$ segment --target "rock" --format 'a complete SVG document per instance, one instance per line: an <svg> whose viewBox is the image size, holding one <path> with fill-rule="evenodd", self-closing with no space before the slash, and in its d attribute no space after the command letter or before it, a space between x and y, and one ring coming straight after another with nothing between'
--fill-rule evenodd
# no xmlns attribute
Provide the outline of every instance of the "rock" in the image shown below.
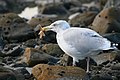
<svg viewBox="0 0 120 80"><path fill-rule="evenodd" d="M8 68L2 67L0 65L0 80L25 80L24 76L20 73L19 72Z"/></svg>
<svg viewBox="0 0 120 80"><path fill-rule="evenodd" d="M64 7L64 5L60 3L56 3L55 5L52 3L48 3L50 4L38 5L38 10L40 14L44 14L51 15L49 14L53 15L54 14L58 16L57 19L63 19L67 20L67 18L69 14L68 10Z"/></svg>
<svg viewBox="0 0 120 80"><path fill-rule="evenodd" d="M102 35L107 33L118 32L119 34L120 30L120 19L119 12L120 14L120 9L113 7L109 7L111 8L106 8L101 11L95 18L92 24L93 25L89 27L94 30L100 34Z"/></svg>
<svg viewBox="0 0 120 80"><path fill-rule="evenodd" d="M113 80L112 76L109 75L104 73L105 74L98 74L94 76L91 76L93 77L89 80Z"/></svg>
<svg viewBox="0 0 120 80"><path fill-rule="evenodd" d="M0 36L0 51L3 50L3 49L5 45L5 43L2 36Z"/></svg>
<svg viewBox="0 0 120 80"><path fill-rule="evenodd" d="M68 22L73 26L86 26L90 25L93 21L95 17L97 14L96 12L83 12L85 13L80 13L75 16L72 17Z"/></svg>
<svg viewBox="0 0 120 80"><path fill-rule="evenodd" d="M117 44L119 44L115 46L119 49L120 49L120 33L109 33L102 36L104 37L111 41L112 43Z"/></svg>
<svg viewBox="0 0 120 80"><path fill-rule="evenodd" d="M42 48L42 49L44 52L49 54L50 55L57 57L59 57L65 53L60 49L60 48L58 44L53 44L49 43L51 44L45 44Z"/></svg>
<svg viewBox="0 0 120 80"><path fill-rule="evenodd" d="M17 56L21 55L24 49L20 46L22 45L11 45L13 44L9 45L10 44L6 45L2 51L0 52L2 53L1 56Z"/></svg>
<svg viewBox="0 0 120 80"><path fill-rule="evenodd" d="M24 54L23 58L24 62L26 62L29 66L33 66L39 63L46 63L50 62L55 63L58 61L57 58L56 58L45 53L43 51L32 48L26 48Z"/></svg>
<svg viewBox="0 0 120 80"><path fill-rule="evenodd" d="M111 51L109 52L105 52L95 56L92 56L92 57L98 65L103 63L109 61L117 60L119 56L120 51Z"/></svg>
<svg viewBox="0 0 120 80"><path fill-rule="evenodd" d="M45 35L42 39L42 43L46 44L47 43L57 43L56 38L56 33L52 31L49 31L45 32L46 37Z"/></svg>
<svg viewBox="0 0 120 80"><path fill-rule="evenodd" d="M28 24L23 20L25 19L20 18L17 14L13 13L6 13L8 14L3 14L0 19L0 28L2 29L2 33L1 34L5 40L7 40L9 42L18 42L27 40L33 38L35 38L35 35L33 29L30 28Z"/></svg>
<svg viewBox="0 0 120 80"><path fill-rule="evenodd" d="M32 19L28 21L28 23L33 29L39 24L44 27L45 26L47 26L51 24L52 22L49 18L45 17L38 17L34 18L34 16Z"/></svg>
<svg viewBox="0 0 120 80"><path fill-rule="evenodd" d="M24 74L24 78L29 80L31 78L31 74L27 71L27 69L23 67L18 67L20 68L15 68L15 70L22 74L23 76Z"/></svg>
<svg viewBox="0 0 120 80"><path fill-rule="evenodd" d="M59 60L58 63L59 64L63 66L73 66L73 61L72 57L71 57L66 54L64 54L62 58L61 56L60 62ZM86 59L82 59L84 60L79 60L79 62L76 62L76 66L86 70L87 68L87 63ZM97 65L95 61L91 58L90 59L90 68L93 64L94 66Z"/></svg>
<svg viewBox="0 0 120 80"><path fill-rule="evenodd" d="M66 54L64 54L61 58L59 62L57 63L63 66L72 66L72 60L73 62L72 58L73 57L71 57Z"/></svg>
<svg viewBox="0 0 120 80"><path fill-rule="evenodd" d="M35 48L36 45L40 45L38 46L42 47L41 41L43 41L38 38L35 39L30 39L24 42L23 41L24 46L28 47Z"/></svg>
<svg viewBox="0 0 120 80"><path fill-rule="evenodd" d="M44 64L39 64L35 66L34 66L32 70L32 73L37 80L80 80L85 76L86 72L82 69L77 67L67 66L57 66L56 64L56 66Z"/></svg>
<svg viewBox="0 0 120 80"><path fill-rule="evenodd" d="M56 3L58 4L53 5L55 4L46 4L41 7L40 5L39 9L39 13L44 14L53 14L62 15L66 15L68 13L64 6L60 3ZM40 11L40 9L41 9L41 10ZM62 13L61 14L61 12L62 12Z"/></svg>

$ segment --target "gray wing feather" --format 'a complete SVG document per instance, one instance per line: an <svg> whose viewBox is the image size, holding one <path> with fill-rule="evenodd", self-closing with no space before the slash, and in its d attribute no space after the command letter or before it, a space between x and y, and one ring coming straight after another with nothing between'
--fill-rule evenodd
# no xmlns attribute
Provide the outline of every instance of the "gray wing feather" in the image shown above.
<svg viewBox="0 0 120 80"><path fill-rule="evenodd" d="M79 52L83 53L87 53L93 50L101 50L107 47L110 47L109 43L110 45L110 42L106 39L104 38L94 31L89 29L83 28L71 28L67 30L63 33L63 37L65 41L65 42L73 47Z"/></svg>

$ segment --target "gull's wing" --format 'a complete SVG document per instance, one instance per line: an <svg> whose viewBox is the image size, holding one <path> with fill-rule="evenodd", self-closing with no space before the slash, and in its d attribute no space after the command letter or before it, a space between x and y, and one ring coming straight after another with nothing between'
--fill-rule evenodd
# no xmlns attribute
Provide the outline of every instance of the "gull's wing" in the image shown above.
<svg viewBox="0 0 120 80"><path fill-rule="evenodd" d="M76 49L76 51L77 51L84 54L90 52L94 51L95 50L105 50L110 49L111 44L110 40L109 42L106 38L104 38L94 31L86 28L71 28L67 30L63 33L63 38L65 42Z"/></svg>

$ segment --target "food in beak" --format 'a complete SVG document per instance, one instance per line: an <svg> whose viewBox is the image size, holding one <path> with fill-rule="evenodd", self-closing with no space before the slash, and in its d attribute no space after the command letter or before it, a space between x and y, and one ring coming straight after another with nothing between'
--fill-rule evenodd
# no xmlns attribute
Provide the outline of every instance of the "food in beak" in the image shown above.
<svg viewBox="0 0 120 80"><path fill-rule="evenodd" d="M45 29L40 26L40 30L39 34L40 36L40 40L44 35L45 37L45 35L44 31L45 33Z"/></svg>

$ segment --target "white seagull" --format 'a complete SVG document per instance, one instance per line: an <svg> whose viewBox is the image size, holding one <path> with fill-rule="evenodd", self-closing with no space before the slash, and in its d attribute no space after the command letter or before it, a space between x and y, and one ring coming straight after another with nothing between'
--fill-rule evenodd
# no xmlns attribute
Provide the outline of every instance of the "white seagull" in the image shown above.
<svg viewBox="0 0 120 80"><path fill-rule="evenodd" d="M43 27L42 30L46 31L51 30L57 33L56 38L57 38L57 42L61 49L67 54L73 58L73 65L76 65L76 62L85 58L88 57L87 62L87 72L89 72L89 57L92 56L97 55L100 51L112 49L116 48L111 46L111 42L105 38L104 38L101 36L96 32L90 29L86 28L70 27L70 25L64 20L59 20L57 21L56 21L50 25L46 27ZM40 31L40 34L42 34L42 31Z"/></svg>

